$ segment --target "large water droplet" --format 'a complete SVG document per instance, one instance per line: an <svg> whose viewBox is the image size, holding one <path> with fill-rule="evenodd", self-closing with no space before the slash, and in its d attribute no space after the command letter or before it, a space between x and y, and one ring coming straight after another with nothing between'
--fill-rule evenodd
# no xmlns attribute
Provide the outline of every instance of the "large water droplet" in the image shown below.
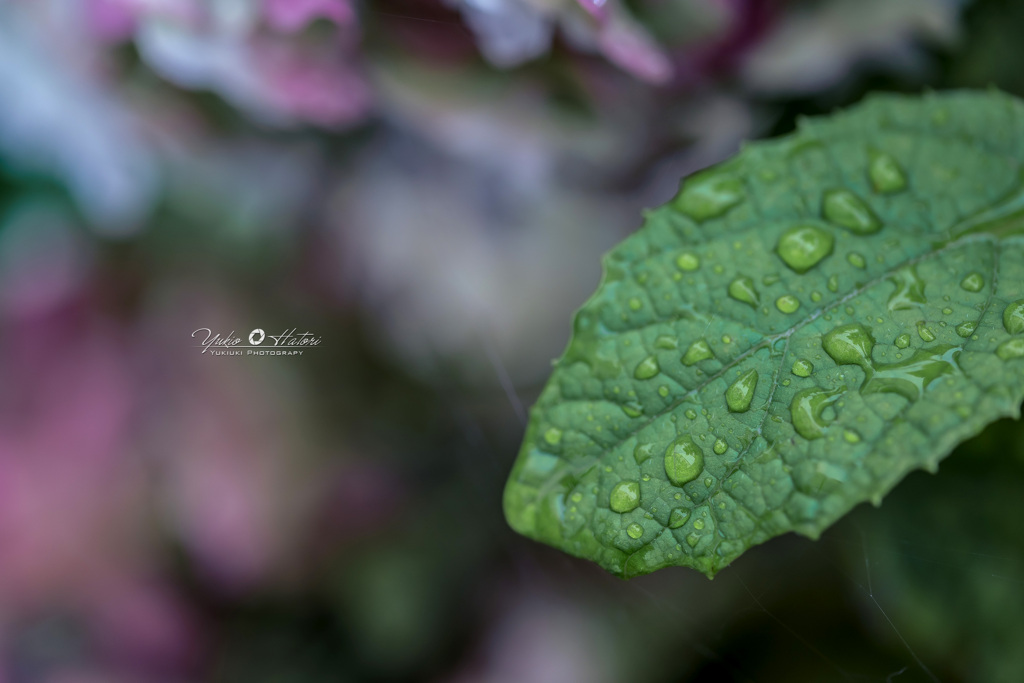
<svg viewBox="0 0 1024 683"><path fill-rule="evenodd" d="M757 306L759 302L759 296L755 288L754 282L751 278L741 276L732 281L728 288L728 293L731 298L751 306Z"/></svg>
<svg viewBox="0 0 1024 683"><path fill-rule="evenodd" d="M714 357L709 346L705 340L701 339L692 343L682 358L682 363L688 367L693 365L701 361L710 359Z"/></svg>
<svg viewBox="0 0 1024 683"><path fill-rule="evenodd" d="M634 458L637 464L641 464L653 456L655 452L655 448L654 444L648 443L639 443L634 450Z"/></svg>
<svg viewBox="0 0 1024 683"><path fill-rule="evenodd" d="M887 306L890 311L906 310L914 308L927 302L925 291L925 283L919 276L914 265L897 272L891 281L895 286L895 290L888 300Z"/></svg>
<svg viewBox="0 0 1024 683"><path fill-rule="evenodd" d="M687 522L690 516L690 510L683 508L674 508L670 514L669 521L669 528L674 529L681 527Z"/></svg>
<svg viewBox="0 0 1024 683"><path fill-rule="evenodd" d="M906 176L902 168L895 158L886 153L874 152L869 163L868 175L873 188L877 193L894 193L904 190L907 183Z"/></svg>
<svg viewBox="0 0 1024 683"><path fill-rule="evenodd" d="M660 366L656 357L652 355L646 358L638 364L633 375L637 379L644 380L649 379L660 373Z"/></svg>
<svg viewBox="0 0 1024 683"><path fill-rule="evenodd" d="M776 306L780 312L787 314L793 313L799 309L801 304L799 300L794 296L787 294L779 297L776 301Z"/></svg>
<svg viewBox="0 0 1024 683"><path fill-rule="evenodd" d="M932 342L936 340L936 336L932 330L927 325L924 321L919 321L917 324L917 330L921 339L926 342Z"/></svg>
<svg viewBox="0 0 1024 683"><path fill-rule="evenodd" d="M553 446L557 446L561 442L562 436L562 430L551 426L544 434L544 438L547 443Z"/></svg>
<svg viewBox="0 0 1024 683"><path fill-rule="evenodd" d="M903 333L895 337L894 344L898 349L905 349L909 347L911 339L909 334Z"/></svg>
<svg viewBox="0 0 1024 683"><path fill-rule="evenodd" d="M713 446L713 450L715 454L720 455L724 454L728 449L728 445L722 438L717 438Z"/></svg>
<svg viewBox="0 0 1024 683"><path fill-rule="evenodd" d="M1004 329L1011 334L1019 334L1024 331L1024 298L1011 303L1004 309L1003 318Z"/></svg>
<svg viewBox="0 0 1024 683"><path fill-rule="evenodd" d="M957 326L955 330L958 335L963 338L968 338L973 335L977 328L977 322L973 321L966 321Z"/></svg>
<svg viewBox="0 0 1024 683"><path fill-rule="evenodd" d="M633 539L637 539L641 538L644 532L643 528L640 524L636 523L632 523L627 527L626 532L629 537Z"/></svg>
<svg viewBox="0 0 1024 683"><path fill-rule="evenodd" d="M798 273L805 273L833 252L834 238L827 230L811 225L803 225L791 228L782 234L776 249L779 256L791 269Z"/></svg>
<svg viewBox="0 0 1024 683"><path fill-rule="evenodd" d="M1009 360L1024 357L1024 338L1014 338L1005 341L999 345L996 351L996 356L1003 360Z"/></svg>
<svg viewBox="0 0 1024 683"><path fill-rule="evenodd" d="M851 191L843 189L838 189L826 192L823 203L823 213L826 219L849 230L857 235L864 235L876 233L882 228L882 224L867 203Z"/></svg>
<svg viewBox="0 0 1024 683"><path fill-rule="evenodd" d="M984 278L980 273L974 272L965 277L960 284L961 288L967 291L976 293L981 291L984 287Z"/></svg>
<svg viewBox="0 0 1024 683"><path fill-rule="evenodd" d="M678 346L678 340L676 337L668 335L662 335L656 338L654 346L658 349L669 350L675 350Z"/></svg>
<svg viewBox="0 0 1024 683"><path fill-rule="evenodd" d="M683 252L676 258L676 264L678 268L684 271L694 271L698 269L700 265L700 260L696 253L686 251L688 252Z"/></svg>
<svg viewBox="0 0 1024 683"><path fill-rule="evenodd" d="M617 513L626 513L635 509L639 506L640 498L640 489L639 482L632 480L623 480L616 484L611 491L609 500L610 508Z"/></svg>
<svg viewBox="0 0 1024 683"><path fill-rule="evenodd" d="M640 417L643 413L643 407L638 401L632 401L619 405L625 415L631 418L635 418ZM597 427L598 431L600 431L601 427Z"/></svg>
<svg viewBox="0 0 1024 683"><path fill-rule="evenodd" d="M913 401L918 400L929 385L940 377L961 372L957 362L961 352L960 348L947 345L940 345L927 349L919 349L909 359L895 363L876 366L874 373L870 375L860 391L864 394L885 393L894 393Z"/></svg>
<svg viewBox="0 0 1024 683"><path fill-rule="evenodd" d="M859 324L851 324L836 328L826 334L823 338L822 345L825 351L839 365L849 364L865 366L871 363L871 353L875 342L867 328Z"/></svg>
<svg viewBox="0 0 1024 683"><path fill-rule="evenodd" d="M710 177L696 178L685 183L683 189L676 202L677 207L684 213L699 222L720 216L744 200L742 184L739 179L728 176L712 176Z"/></svg>
<svg viewBox="0 0 1024 683"><path fill-rule="evenodd" d="M847 256L847 260L852 266L857 268L862 269L866 268L866 260L864 256L857 252L850 252Z"/></svg>
<svg viewBox="0 0 1024 683"><path fill-rule="evenodd" d="M758 374L756 370L751 369L739 377L726 391L726 401L729 411L734 412L744 412L748 410L751 404L758 381Z"/></svg>
<svg viewBox="0 0 1024 683"><path fill-rule="evenodd" d="M674 486L681 486L697 478L703 469L703 452L692 440L689 436L683 436L674 441L668 448L665 455L665 470L669 480Z"/></svg>
<svg viewBox="0 0 1024 683"><path fill-rule="evenodd" d="M813 363L805 359L800 359L795 361L792 367L792 373L799 377L805 378L810 376L813 371Z"/></svg>
<svg viewBox="0 0 1024 683"><path fill-rule="evenodd" d="M795 431L804 438L810 440L821 438L829 423L822 416L825 409L838 399L839 391L830 391L819 388L811 388L798 392L794 397L790 406L792 421Z"/></svg>

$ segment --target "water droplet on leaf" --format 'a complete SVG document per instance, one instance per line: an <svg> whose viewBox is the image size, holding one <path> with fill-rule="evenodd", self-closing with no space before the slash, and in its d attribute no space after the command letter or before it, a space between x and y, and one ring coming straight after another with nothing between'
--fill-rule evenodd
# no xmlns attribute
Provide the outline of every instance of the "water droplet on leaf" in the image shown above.
<svg viewBox="0 0 1024 683"><path fill-rule="evenodd" d="M676 264L678 268L684 271L694 271L698 269L700 265L700 258L694 253L686 251L688 252L683 252L676 258Z"/></svg>
<svg viewBox="0 0 1024 683"><path fill-rule="evenodd" d="M678 339L672 336L666 335L660 335L655 341L655 348L666 350L675 350L678 346Z"/></svg>
<svg viewBox="0 0 1024 683"><path fill-rule="evenodd" d="M897 272L891 281L895 286L895 290L890 296L887 303L888 311L908 310L928 302L925 293L925 283L919 276L914 265Z"/></svg>
<svg viewBox="0 0 1024 683"><path fill-rule="evenodd" d="M682 362L685 366L689 367L701 361L710 359L714 357L709 346L705 340L701 339L692 343L682 358Z"/></svg>
<svg viewBox="0 0 1024 683"><path fill-rule="evenodd" d="M816 226L804 225L791 228L782 234L776 249L779 256L791 269L798 273L804 273L811 269L832 252L834 244L834 237L827 231Z"/></svg>
<svg viewBox="0 0 1024 683"><path fill-rule="evenodd" d="M882 224L867 203L851 191L843 189L836 189L826 193L823 202L823 213L826 219L859 235L864 235L876 233L882 228Z"/></svg>
<svg viewBox="0 0 1024 683"><path fill-rule="evenodd" d="M730 283L728 290L729 297L752 306L756 306L759 302L759 297L752 279L748 277L738 277Z"/></svg>
<svg viewBox="0 0 1024 683"><path fill-rule="evenodd" d="M674 529L682 527L688 520L690 516L690 512L688 509L680 508L672 509L669 519L669 528Z"/></svg>
<svg viewBox="0 0 1024 683"><path fill-rule="evenodd" d="M694 179L686 183L676 202L677 207L683 212L698 222L702 222L722 215L744 200L741 180L727 176L714 176Z"/></svg>
<svg viewBox="0 0 1024 683"><path fill-rule="evenodd" d="M620 407L624 414L631 418L635 418L640 417L643 413L643 406L639 403L635 401L631 401L620 406ZM601 431L601 427L596 427L597 431Z"/></svg>
<svg viewBox="0 0 1024 683"><path fill-rule="evenodd" d="M877 366L869 375L861 390L862 394L893 393L912 401L918 400L930 384L938 378L961 372L957 362L961 352L960 348L946 345L941 345L925 349L919 349L908 359L896 363Z"/></svg>
<svg viewBox="0 0 1024 683"><path fill-rule="evenodd" d="M776 306L780 312L787 314L795 313L800 307L800 301L792 295L787 294L780 297L776 300Z"/></svg>
<svg viewBox="0 0 1024 683"><path fill-rule="evenodd" d="M1024 298L1011 303L1004 309L1003 318L1004 329L1011 334L1019 334L1024 331Z"/></svg>
<svg viewBox="0 0 1024 683"><path fill-rule="evenodd" d="M559 444L562 438L562 430L552 427L545 431L544 437L546 442L551 445L554 446Z"/></svg>
<svg viewBox="0 0 1024 683"><path fill-rule="evenodd" d="M984 278L980 273L974 272L965 277L960 284L961 288L967 291L976 293L981 291L984 287Z"/></svg>
<svg viewBox="0 0 1024 683"><path fill-rule="evenodd" d="M635 509L639 506L640 498L640 491L639 482L632 480L626 480L618 482L611 492L609 501L611 509L618 513L626 513Z"/></svg>
<svg viewBox="0 0 1024 683"><path fill-rule="evenodd" d="M799 377L805 378L810 376L813 371L813 363L805 359L800 359L795 361L792 367L792 373Z"/></svg>
<svg viewBox="0 0 1024 683"><path fill-rule="evenodd" d="M867 328L859 324L850 324L832 330L823 337L822 345L825 351L838 364L866 365L870 363L871 352L874 345L874 340Z"/></svg>
<svg viewBox="0 0 1024 683"><path fill-rule="evenodd" d="M692 440L689 436L684 436L674 441L668 448L665 455L665 470L669 480L674 486L681 486L695 479L703 469L703 452Z"/></svg>
<svg viewBox="0 0 1024 683"><path fill-rule="evenodd" d="M977 327L977 323L973 321L966 321L957 326L955 330L958 335L963 338L968 338L973 335Z"/></svg>
<svg viewBox="0 0 1024 683"><path fill-rule="evenodd" d="M823 411L837 400L839 392L826 390L818 388L810 388L797 393L792 400L790 407L792 423L796 432L805 439L811 440L821 438L828 424L822 416Z"/></svg>
<svg viewBox="0 0 1024 683"><path fill-rule="evenodd" d="M1004 341L996 350L997 357L1003 360L1009 360L1024 357L1024 338L1015 338Z"/></svg>
<svg viewBox="0 0 1024 683"><path fill-rule="evenodd" d="M758 380L758 374L756 370L751 369L742 375L730 386L726 392L726 401L728 409L732 412L744 412L748 410L752 401Z"/></svg>
<svg viewBox="0 0 1024 683"><path fill-rule="evenodd" d="M634 375L636 379L644 380L649 379L660 373L660 366L656 356L649 356L639 363L635 370Z"/></svg>
<svg viewBox="0 0 1024 683"><path fill-rule="evenodd" d="M898 192L904 190L907 183L905 174L899 163L890 154L877 152L873 153L869 164L868 175L873 188L876 192L885 194Z"/></svg>
<svg viewBox="0 0 1024 683"><path fill-rule="evenodd" d="M641 464L653 456L655 451L655 445L648 443L646 444L638 444L634 450L634 458L637 464Z"/></svg>

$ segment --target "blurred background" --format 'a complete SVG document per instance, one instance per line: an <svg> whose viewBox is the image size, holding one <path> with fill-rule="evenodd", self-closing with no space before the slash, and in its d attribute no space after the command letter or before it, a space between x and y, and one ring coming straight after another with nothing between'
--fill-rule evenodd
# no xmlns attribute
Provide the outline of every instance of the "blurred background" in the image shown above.
<svg viewBox="0 0 1024 683"><path fill-rule="evenodd" d="M424 681L452 683L611 683L619 681L1024 681L1024 531L1019 501L1024 475L1024 434L1014 422L998 423L944 462L938 474L913 473L879 508L861 507L816 542L787 535L749 552L712 582L688 569L667 570L627 582L511 533L501 517L501 489L519 444L526 412L568 339L571 315L598 283L600 255L640 225L642 210L672 198L682 176L732 155L744 140L786 133L798 119L857 102L868 92L994 86L1024 96L1024 3L1009 0L0 0L0 683L106 683ZM310 331L322 345L291 357L213 356L190 336L200 327L245 338L251 329Z"/></svg>

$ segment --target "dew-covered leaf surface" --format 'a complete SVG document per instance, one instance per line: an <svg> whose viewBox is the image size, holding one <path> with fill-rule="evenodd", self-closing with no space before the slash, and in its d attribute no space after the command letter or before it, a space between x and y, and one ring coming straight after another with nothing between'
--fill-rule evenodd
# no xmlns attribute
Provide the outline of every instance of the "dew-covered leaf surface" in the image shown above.
<svg viewBox="0 0 1024 683"><path fill-rule="evenodd" d="M805 121L792 136L749 145L735 159L687 178L675 200L647 214L643 227L606 256L601 287L576 315L572 339L536 404L503 497L506 516L513 529L627 578L678 564L713 575L752 546L791 530L812 538L864 500L878 503L910 470L936 467L953 447L999 417L1018 414L1024 383L1024 106L999 93L953 93L917 98L882 96L831 118Z"/></svg>

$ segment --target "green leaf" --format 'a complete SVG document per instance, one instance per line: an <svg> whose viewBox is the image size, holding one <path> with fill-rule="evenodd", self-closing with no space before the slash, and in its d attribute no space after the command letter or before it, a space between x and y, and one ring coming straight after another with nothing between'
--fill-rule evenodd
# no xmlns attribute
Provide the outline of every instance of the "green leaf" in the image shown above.
<svg viewBox="0 0 1024 683"><path fill-rule="evenodd" d="M513 529L627 578L678 564L712 575L752 546L791 530L813 538L862 501L876 503L914 468L934 469L953 447L999 417L1018 414L1024 390L1024 115L1021 103L999 93L952 93L919 98L882 96L832 118L804 121L793 136L749 145L733 160L689 177L675 200L647 214L644 226L606 256L601 287L576 315L571 341L535 406L503 498L506 516Z"/></svg>

